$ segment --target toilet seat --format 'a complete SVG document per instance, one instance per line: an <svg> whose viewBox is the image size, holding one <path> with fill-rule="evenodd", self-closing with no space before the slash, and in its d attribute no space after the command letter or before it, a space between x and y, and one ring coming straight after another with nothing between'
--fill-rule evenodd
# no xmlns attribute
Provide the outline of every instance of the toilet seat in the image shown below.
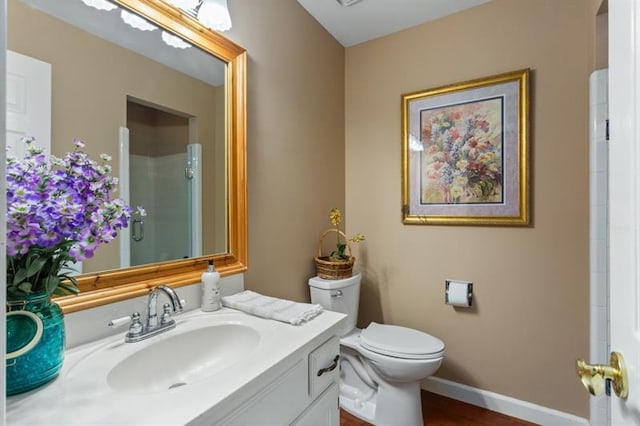
<svg viewBox="0 0 640 426"><path fill-rule="evenodd" d="M362 347L370 351L380 354L398 358L411 359L431 359L443 357L444 351L444 344L440 339L420 331L405 327L392 325L380 324L373 322L365 329L363 329L360 335L360 343Z"/></svg>

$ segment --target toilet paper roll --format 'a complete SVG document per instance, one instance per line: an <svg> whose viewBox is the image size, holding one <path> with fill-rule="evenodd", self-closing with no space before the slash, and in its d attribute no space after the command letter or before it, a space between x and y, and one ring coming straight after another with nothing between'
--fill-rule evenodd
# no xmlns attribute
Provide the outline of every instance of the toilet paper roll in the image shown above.
<svg viewBox="0 0 640 426"><path fill-rule="evenodd" d="M446 303L453 306L466 307L470 307L472 304L472 283L468 282L447 281L446 298Z"/></svg>

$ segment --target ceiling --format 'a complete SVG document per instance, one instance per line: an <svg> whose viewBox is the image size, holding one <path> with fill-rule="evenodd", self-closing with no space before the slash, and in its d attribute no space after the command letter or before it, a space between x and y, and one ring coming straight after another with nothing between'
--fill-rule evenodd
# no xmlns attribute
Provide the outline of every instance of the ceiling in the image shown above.
<svg viewBox="0 0 640 426"><path fill-rule="evenodd" d="M351 6L343 6L336 0L297 0L313 17L345 47L351 46L455 13L487 2L492 0L357 0L343 0L343 3L351 3Z"/></svg>

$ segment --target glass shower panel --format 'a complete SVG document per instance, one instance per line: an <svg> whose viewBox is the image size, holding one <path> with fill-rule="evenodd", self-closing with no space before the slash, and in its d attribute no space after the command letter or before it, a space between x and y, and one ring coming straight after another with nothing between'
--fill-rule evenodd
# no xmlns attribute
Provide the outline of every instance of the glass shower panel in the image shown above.
<svg viewBox="0 0 640 426"><path fill-rule="evenodd" d="M187 162L185 170L185 176L187 180L187 201L188 215L189 257L196 257L202 255L202 164L201 160L202 154L202 146L196 143L187 145Z"/></svg>
<svg viewBox="0 0 640 426"><path fill-rule="evenodd" d="M133 215L129 230L130 265L132 266L191 257L201 254L200 241L194 241L193 235L201 232L200 205L200 148L198 144L189 144L190 137L189 118L145 105L128 102L127 111L127 123L129 130L129 204L134 208L141 205L147 213L145 217ZM127 256L126 250L122 250L121 256Z"/></svg>

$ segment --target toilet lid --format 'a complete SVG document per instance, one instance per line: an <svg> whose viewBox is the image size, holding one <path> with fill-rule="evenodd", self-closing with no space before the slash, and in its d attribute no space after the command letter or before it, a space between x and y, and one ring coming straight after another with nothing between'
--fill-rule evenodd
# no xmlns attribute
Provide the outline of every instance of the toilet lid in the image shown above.
<svg viewBox="0 0 640 426"><path fill-rule="evenodd" d="M372 322L366 329L362 330L360 337L360 344L366 349L381 354L400 358L411 359L424 359L437 358L442 356L444 352L444 344L440 339L420 331L404 327L392 325L385 325Z"/></svg>

